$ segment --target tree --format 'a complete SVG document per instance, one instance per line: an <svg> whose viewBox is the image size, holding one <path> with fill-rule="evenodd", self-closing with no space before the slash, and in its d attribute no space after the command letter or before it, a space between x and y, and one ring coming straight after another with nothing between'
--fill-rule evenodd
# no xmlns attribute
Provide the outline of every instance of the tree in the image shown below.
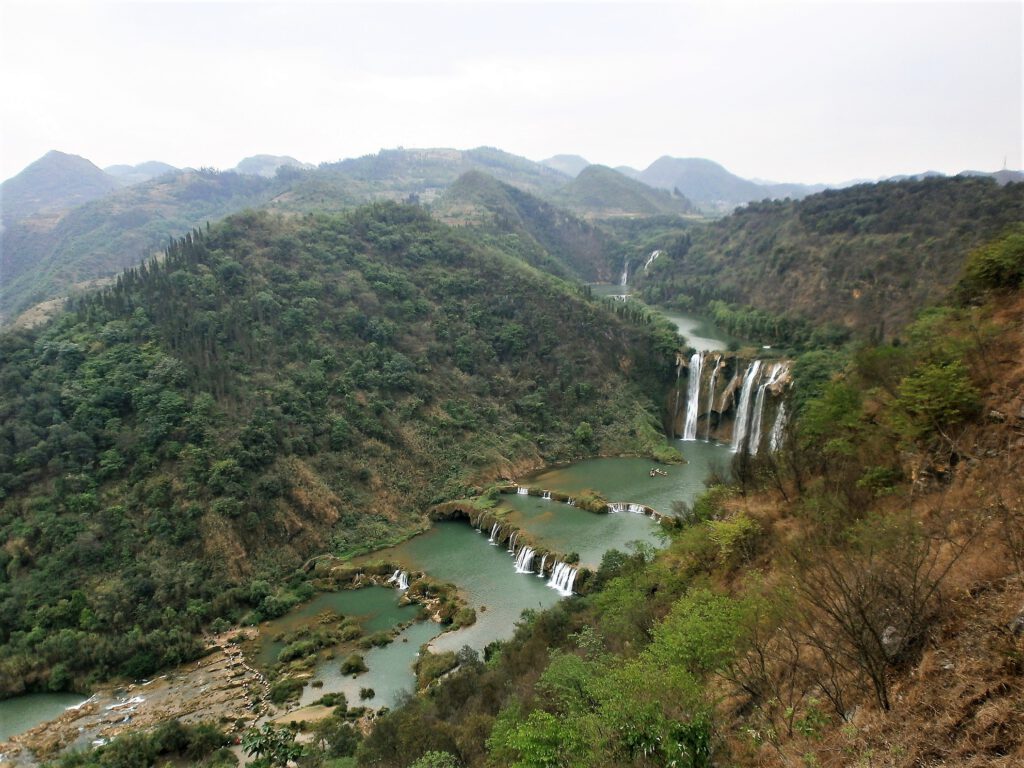
<svg viewBox="0 0 1024 768"><path fill-rule="evenodd" d="M262 728L249 730L242 739L242 746L248 756L257 758L252 764L258 768L285 768L288 762L300 758L303 752L301 745L295 743L295 733L287 728L276 728L269 724L265 724Z"/></svg>

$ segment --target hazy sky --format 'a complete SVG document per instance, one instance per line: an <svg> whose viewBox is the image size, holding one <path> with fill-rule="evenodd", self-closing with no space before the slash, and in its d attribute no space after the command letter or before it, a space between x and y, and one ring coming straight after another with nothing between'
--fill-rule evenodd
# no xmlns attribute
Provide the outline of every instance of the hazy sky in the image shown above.
<svg viewBox="0 0 1024 768"><path fill-rule="evenodd" d="M181 166L229 167L255 153L289 154L309 162L329 161L398 146L498 147L536 160L558 153L579 153L592 162L643 168L661 155L711 157L742 176L785 181L836 181L934 169L947 172L1022 166L1022 3L868 3L474 4L56 3L0 0L0 178L7 178L51 148L85 156L100 166L157 159Z"/></svg>

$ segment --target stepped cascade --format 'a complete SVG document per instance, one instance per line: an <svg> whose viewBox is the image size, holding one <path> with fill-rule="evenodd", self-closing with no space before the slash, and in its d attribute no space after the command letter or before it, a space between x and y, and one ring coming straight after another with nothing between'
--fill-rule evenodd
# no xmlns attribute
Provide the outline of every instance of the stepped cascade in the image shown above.
<svg viewBox="0 0 1024 768"><path fill-rule="evenodd" d="M691 356L689 371L689 380L684 428L682 440L687 441L696 441L697 423L700 405L700 382L703 358L702 353L696 352Z"/></svg>
<svg viewBox="0 0 1024 768"><path fill-rule="evenodd" d="M734 453L740 451L744 446L750 419L752 392L760 372L762 360L754 360L749 366L744 377L736 418L731 445L731 449Z"/></svg>
<svg viewBox="0 0 1024 768"><path fill-rule="evenodd" d="M492 527L491 533L488 542L492 545L497 545L497 541L496 537L500 531L500 526L498 523L494 523Z"/></svg>
<svg viewBox="0 0 1024 768"><path fill-rule="evenodd" d="M535 553L534 549L528 546L524 546L519 553L516 559L515 566L515 572L518 574L532 573L532 565Z"/></svg>
<svg viewBox="0 0 1024 768"><path fill-rule="evenodd" d="M766 391L772 387L787 370L783 363L775 363L772 368L767 381L763 382L758 389L754 409L754 414L750 427L751 431L748 450L751 455L756 455L760 446L764 405L766 397Z"/></svg>
<svg viewBox="0 0 1024 768"><path fill-rule="evenodd" d="M563 596L569 596L573 594L572 589L575 580L577 569L566 563L556 561L552 570L552 574L547 586L555 590Z"/></svg>
<svg viewBox="0 0 1024 768"><path fill-rule="evenodd" d="M399 590L404 591L409 588L408 573L397 569L387 580L387 583L394 583Z"/></svg>

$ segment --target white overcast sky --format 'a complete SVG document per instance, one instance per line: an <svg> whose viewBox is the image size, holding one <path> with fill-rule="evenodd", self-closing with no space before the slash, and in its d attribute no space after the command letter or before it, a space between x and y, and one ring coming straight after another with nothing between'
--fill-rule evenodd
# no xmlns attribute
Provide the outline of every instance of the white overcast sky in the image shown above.
<svg viewBox="0 0 1024 768"><path fill-rule="evenodd" d="M289 154L308 162L332 161L397 146L496 147L537 160L560 152L580 154L592 162L643 168L661 155L710 158L743 176L782 181L829 182L921 171L995 170L1022 166L1022 3L735 2L638 4L352 3L61 3L0 0L0 178L7 178L52 148L84 156L101 166L157 159L179 166L231 167L248 154Z"/></svg>

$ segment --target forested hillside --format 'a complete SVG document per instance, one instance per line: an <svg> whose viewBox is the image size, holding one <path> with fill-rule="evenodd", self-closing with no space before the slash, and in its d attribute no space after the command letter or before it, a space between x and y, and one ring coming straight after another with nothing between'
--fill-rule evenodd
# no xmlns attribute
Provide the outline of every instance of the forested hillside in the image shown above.
<svg viewBox="0 0 1024 768"><path fill-rule="evenodd" d="M52 214L109 194L118 188L119 184L114 177L107 174L85 158L52 150L18 174L0 184L0 211L4 228L35 214Z"/></svg>
<svg viewBox="0 0 1024 768"><path fill-rule="evenodd" d="M293 569L312 553L365 551L405 536L422 525L427 505L461 494L500 473L601 451L648 451L662 445L654 407L672 367L677 337L668 324L611 310L493 246L481 246L413 207L382 204L340 216L245 213L175 242L164 257L124 273L114 287L76 299L70 310L43 329L0 335L0 659L0 692L9 694L27 687L63 688L75 680L144 675L194 654L196 632L218 617L233 621L278 615L297 600Z"/></svg>
<svg viewBox="0 0 1024 768"><path fill-rule="evenodd" d="M718 310L716 318L739 336L791 342L795 336L805 336L809 326L830 323L857 333L892 337L923 307L941 300L955 283L969 251L1024 218L1024 184L999 185L992 179L959 177L862 185L843 190L827 191L799 201L755 202L708 226L692 228L654 264L640 283L646 301L708 312ZM733 311L714 305L717 300L732 306Z"/></svg>
<svg viewBox="0 0 1024 768"><path fill-rule="evenodd" d="M591 165L584 169L567 185L554 193L554 199L562 205L580 213L596 217L623 216L646 216L676 214L696 214L696 208L683 194L653 188L605 166Z"/></svg>
<svg viewBox="0 0 1024 768"><path fill-rule="evenodd" d="M968 254L952 302L923 312L905 331L905 342L808 351L795 362L793 412L782 451L737 459L733 482L717 477L693 506L679 508L682 519L663 551L607 552L590 593L542 613L526 612L513 639L489 647L486 661L463 651L457 671L379 720L358 751L358 765L382 768L428 765L590 768L735 765L784 766L864 765L1011 768L1024 760L1022 658L1024 535L1021 435L1024 431L1024 371L1019 354L1024 338L1024 234L1018 229Z"/></svg>

